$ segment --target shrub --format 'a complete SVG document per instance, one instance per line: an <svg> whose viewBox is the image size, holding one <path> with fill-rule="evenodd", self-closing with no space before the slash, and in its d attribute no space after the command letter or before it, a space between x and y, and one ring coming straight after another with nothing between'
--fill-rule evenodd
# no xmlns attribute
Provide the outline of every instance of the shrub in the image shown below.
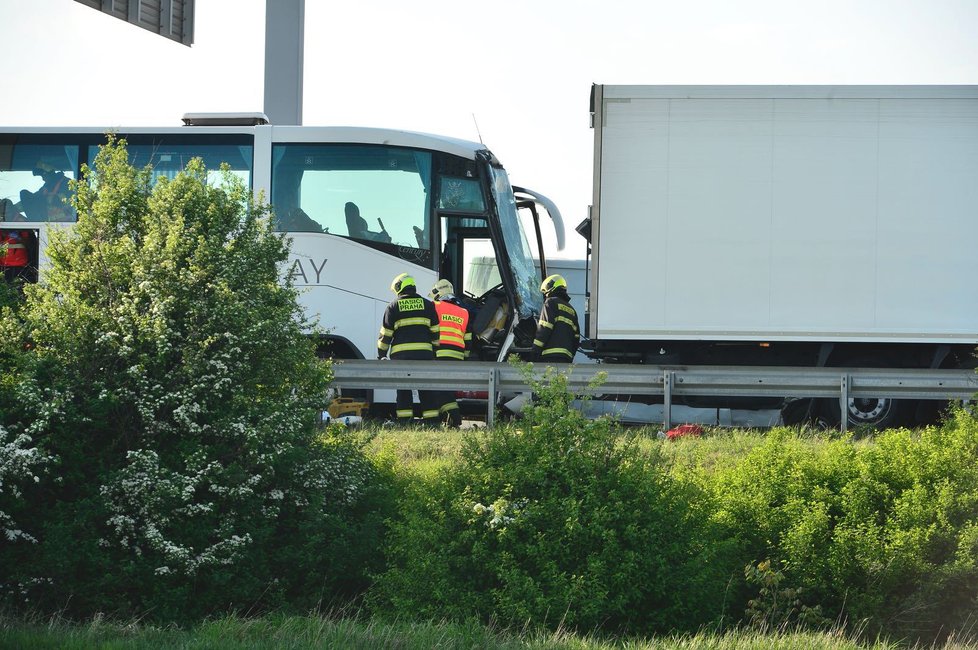
<svg viewBox="0 0 978 650"><path fill-rule="evenodd" d="M29 532L24 530L25 524L17 524L28 514L23 507L25 502L24 493L31 490L35 484L40 482L40 475L44 473L52 459L36 446L27 434L14 435L0 424L0 538L8 543L21 542L36 543L36 538Z"/></svg>
<svg viewBox="0 0 978 650"><path fill-rule="evenodd" d="M548 371L541 382L527 374L537 398L519 423L467 439L459 462L411 490L403 505L402 519L394 524L388 551L389 566L371 594L374 608L408 616L463 619L476 616L518 626L530 622L551 628L626 629L633 633L678 629L693 630L720 614L722 589L733 566L701 510L701 495L688 486L670 479L660 455L643 452L607 420L587 421L572 404L565 375Z"/></svg>
<svg viewBox="0 0 978 650"><path fill-rule="evenodd" d="M782 589L802 591L806 607L819 607L825 615L864 626L871 632L885 632L926 639L964 629L978 602L978 448L978 422L962 411L946 424L917 432L898 430L883 432L870 445L839 441L805 444L783 431L774 432L736 468L716 473L713 489L717 500L716 520L729 527L748 563L771 559L781 570ZM740 583L735 593L744 606L752 591Z"/></svg>
<svg viewBox="0 0 978 650"><path fill-rule="evenodd" d="M826 629L831 628L831 621L822 617L820 606L810 607L804 603L804 590L800 588L781 587L785 575L769 559L755 564L748 564L745 568L745 578L749 584L756 585L759 591L757 597L748 601L747 620L750 626L766 634L785 631L799 627L818 627Z"/></svg>
<svg viewBox="0 0 978 650"><path fill-rule="evenodd" d="M352 543L363 525L364 504L375 498L373 469L352 442L319 437L316 418L325 401L331 366L317 359L293 286L278 275L288 256L288 242L272 230L266 204L253 200L247 187L225 169L220 186L211 186L201 160L193 160L176 179L152 181L151 170L130 167L124 143L111 139L75 187L79 223L67 234L52 233L47 251L52 265L39 285L27 287L19 312L4 311L4 331L25 344L4 381L4 399L19 406L2 416L9 435L57 459L59 469L23 506L32 513L38 544L26 555L13 545L0 546L0 582L11 584L40 576L51 587L32 594L31 607L64 609L70 615L86 616L98 611L179 620L230 610L255 610L284 603L287 597L307 602L363 587L362 553L344 553L335 565L322 560Z"/></svg>

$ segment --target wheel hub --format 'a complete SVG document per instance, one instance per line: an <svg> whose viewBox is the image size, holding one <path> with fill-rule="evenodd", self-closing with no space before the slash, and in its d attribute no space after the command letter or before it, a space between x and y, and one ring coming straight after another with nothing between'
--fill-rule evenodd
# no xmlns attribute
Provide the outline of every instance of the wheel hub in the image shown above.
<svg viewBox="0 0 978 650"><path fill-rule="evenodd" d="M871 423L879 420L888 412L891 406L891 400L887 398L858 398L858 399L848 399L848 411L850 420L862 423Z"/></svg>

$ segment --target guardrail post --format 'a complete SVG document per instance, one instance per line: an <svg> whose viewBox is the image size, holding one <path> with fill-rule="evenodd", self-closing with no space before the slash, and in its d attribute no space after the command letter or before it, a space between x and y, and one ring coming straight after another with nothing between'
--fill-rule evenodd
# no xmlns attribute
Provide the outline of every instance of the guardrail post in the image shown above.
<svg viewBox="0 0 978 650"><path fill-rule="evenodd" d="M840 393L840 418L841 430L843 434L847 432L849 390L850 376L847 374L843 374L841 378Z"/></svg>
<svg viewBox="0 0 978 650"><path fill-rule="evenodd" d="M498 368L491 368L489 375L489 381L487 397L487 427L494 427L494 416L496 399L498 376Z"/></svg>
<svg viewBox="0 0 978 650"><path fill-rule="evenodd" d="M663 411L663 430L667 431L672 428L671 425L672 387L674 376L673 371L664 371L663 376L663 394L664 398Z"/></svg>

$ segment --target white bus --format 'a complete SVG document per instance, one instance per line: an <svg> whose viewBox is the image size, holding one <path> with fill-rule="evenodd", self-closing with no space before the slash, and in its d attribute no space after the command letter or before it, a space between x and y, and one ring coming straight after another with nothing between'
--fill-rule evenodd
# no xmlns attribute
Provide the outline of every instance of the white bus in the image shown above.
<svg viewBox="0 0 978 650"><path fill-rule="evenodd" d="M322 350L335 358L374 358L381 315L392 296L388 285L401 272L412 273L422 294L440 277L448 278L473 309L476 333L481 340L479 359L500 361L508 353L530 349L542 300L534 257L543 257L538 214L548 213L562 247L563 227L558 210L544 196L513 186L498 159L482 144L425 134L386 129L268 125L261 114L185 115L183 127L111 129L127 140L131 162L137 166L151 165L155 175L174 176L193 157L201 157L210 171L225 163L256 191L263 191L272 205L277 228L293 238L291 257L286 270L300 290L303 307L329 331ZM67 179L78 178L82 163L91 163L109 128L0 128L0 229L32 233L31 263L45 273L45 245L50 229L75 221L75 214L60 200L67 195ZM485 290L472 281L469 262L475 255L494 258L500 283ZM523 223L534 218L532 239L528 238ZM393 401L393 393L377 396L378 403Z"/></svg>

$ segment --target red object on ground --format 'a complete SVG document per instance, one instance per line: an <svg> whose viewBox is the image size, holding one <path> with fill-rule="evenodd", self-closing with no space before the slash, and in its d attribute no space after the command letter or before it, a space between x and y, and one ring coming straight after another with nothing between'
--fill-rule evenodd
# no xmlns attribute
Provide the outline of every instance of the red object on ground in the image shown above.
<svg viewBox="0 0 978 650"><path fill-rule="evenodd" d="M666 432L666 436L670 441L683 436L699 436L703 434L703 429L701 426L694 424L684 424L677 427L673 428Z"/></svg>

